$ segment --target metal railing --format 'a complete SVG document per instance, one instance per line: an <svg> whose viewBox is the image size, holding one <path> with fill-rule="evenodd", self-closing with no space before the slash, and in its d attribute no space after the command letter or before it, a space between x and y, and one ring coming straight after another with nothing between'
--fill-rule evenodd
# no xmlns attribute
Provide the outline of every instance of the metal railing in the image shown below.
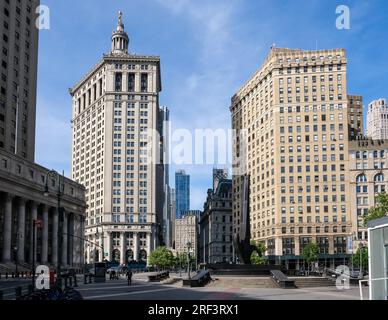
<svg viewBox="0 0 388 320"><path fill-rule="evenodd" d="M360 280L359 282L360 298L363 302L364 298L362 290L362 284L364 283L368 283L369 286L371 286L371 283L369 282L376 281L388 281L388 278L376 278L378 279L374 279ZM369 299L367 300L371 300L370 291L369 294ZM388 293L387 291L387 295L386 299L388 300Z"/></svg>

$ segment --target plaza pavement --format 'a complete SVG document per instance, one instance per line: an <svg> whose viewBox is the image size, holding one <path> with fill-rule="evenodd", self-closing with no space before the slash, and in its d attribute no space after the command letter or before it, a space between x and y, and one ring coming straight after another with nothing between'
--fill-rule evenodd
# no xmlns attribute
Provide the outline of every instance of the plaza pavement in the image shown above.
<svg viewBox="0 0 388 320"><path fill-rule="evenodd" d="M359 288L356 286L352 287L348 290L339 290L335 287L306 288L300 289L257 288L217 287L191 288L182 287L181 282L174 285L166 285L158 283L148 283L144 275L138 274L133 277L132 286L128 286L125 277L118 280L111 280L107 279L106 283L100 283L84 284L82 276L78 278L79 287L75 288L81 293L85 300L194 300L198 301L211 300L360 300ZM0 288L4 293L4 300L15 299L14 291L17 286L22 286L27 287L32 281L24 280L0 280ZM368 288L364 286L363 291L364 297L368 297Z"/></svg>

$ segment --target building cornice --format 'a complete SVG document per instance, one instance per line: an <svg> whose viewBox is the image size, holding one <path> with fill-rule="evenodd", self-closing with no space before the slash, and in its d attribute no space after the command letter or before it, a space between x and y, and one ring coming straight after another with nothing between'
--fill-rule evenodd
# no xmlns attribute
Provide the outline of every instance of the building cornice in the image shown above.
<svg viewBox="0 0 388 320"><path fill-rule="evenodd" d="M75 85L71 88L69 90L70 95L72 96L82 87L97 70L103 66L105 62L104 59L101 59L80 81Z"/></svg>

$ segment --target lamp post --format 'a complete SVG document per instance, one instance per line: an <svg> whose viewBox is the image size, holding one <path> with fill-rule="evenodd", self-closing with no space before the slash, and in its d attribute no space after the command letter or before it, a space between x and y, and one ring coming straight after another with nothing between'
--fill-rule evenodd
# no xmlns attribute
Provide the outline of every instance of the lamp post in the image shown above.
<svg viewBox="0 0 388 320"><path fill-rule="evenodd" d="M180 258L182 258L180 253L179 252L178 256L180 268L179 267L180 273L180 278L182 278L182 259Z"/></svg>
<svg viewBox="0 0 388 320"><path fill-rule="evenodd" d="M61 199L64 193L64 173L61 175L57 172L55 170L47 171L46 178L46 182L44 190L44 194L46 197L50 196L48 181L49 177L50 177L56 180L56 184L57 188L56 193L57 201L58 223L58 231L57 236L58 240L57 249L58 247L57 254L57 285L62 288L61 277L61 270L62 238L62 229L61 231L64 211L61 207Z"/></svg>
<svg viewBox="0 0 388 320"><path fill-rule="evenodd" d="M15 261L15 277L17 277L18 271L18 246L16 246L12 249L14 249Z"/></svg>
<svg viewBox="0 0 388 320"><path fill-rule="evenodd" d="M360 258L359 256L360 262L360 277L363 278L363 258L364 244L362 243L359 244L360 252Z"/></svg>
<svg viewBox="0 0 388 320"><path fill-rule="evenodd" d="M190 261L191 263L190 258L191 248L191 244L189 241L187 244L188 253L187 251L188 267L188 279L191 280L190 265Z"/></svg>
<svg viewBox="0 0 388 320"><path fill-rule="evenodd" d="M104 243L104 237L105 239L104 235L103 226L101 226L102 242L100 247L102 251L102 262L106 261L105 260L105 256ZM96 229L96 233L95 235L96 237L96 241L99 234L99 228L97 225ZM97 244L97 241L96 242ZM99 258L98 259L99 261Z"/></svg>
<svg viewBox="0 0 388 320"><path fill-rule="evenodd" d="M33 292L35 289L35 259L36 245L35 241L36 233L36 228L42 228L42 221L40 220L33 220L32 223L32 235L33 239L32 246L32 284Z"/></svg>

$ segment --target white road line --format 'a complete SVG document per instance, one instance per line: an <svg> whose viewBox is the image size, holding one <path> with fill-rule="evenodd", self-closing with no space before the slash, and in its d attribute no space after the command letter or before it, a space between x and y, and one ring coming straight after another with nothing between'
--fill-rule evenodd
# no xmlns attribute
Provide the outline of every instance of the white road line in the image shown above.
<svg viewBox="0 0 388 320"><path fill-rule="evenodd" d="M75 289L78 291L89 291L100 290L117 289L127 289L131 288L148 287L152 287L152 285L132 285L134 286L123 285L123 286L105 287L95 287L80 289Z"/></svg>
<svg viewBox="0 0 388 320"><path fill-rule="evenodd" d="M176 290L176 288L167 288L165 289L158 289L154 290L138 291L131 292L116 294L104 295L92 296L88 297L84 297L85 300L99 299L104 298L109 298L122 296L133 295L149 293L164 291L169 291Z"/></svg>

